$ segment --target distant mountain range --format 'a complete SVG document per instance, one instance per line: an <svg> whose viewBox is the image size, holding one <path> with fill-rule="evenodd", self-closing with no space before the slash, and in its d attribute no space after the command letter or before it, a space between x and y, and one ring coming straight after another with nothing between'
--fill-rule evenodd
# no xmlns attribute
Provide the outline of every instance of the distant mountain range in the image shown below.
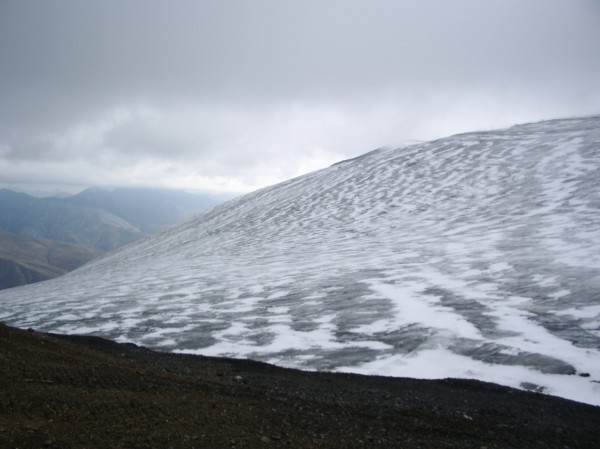
<svg viewBox="0 0 600 449"><path fill-rule="evenodd" d="M16 234L41 239L48 239L68 243L83 245L105 251L109 251L140 239L147 235L124 219L104 210L79 204L73 204L63 199L51 198L35 198L23 193L17 193L3 188L0 192L0 229Z"/></svg>
<svg viewBox="0 0 600 449"><path fill-rule="evenodd" d="M64 273L103 253L133 242L185 220L224 201L226 197L206 194L199 195L181 191L161 189L127 188L107 189L92 187L76 195L65 198L39 198L5 189L0 190L0 231L4 231L0 236L0 289L47 279ZM62 262L57 264L53 261L43 261L43 252L60 253Z"/></svg>
<svg viewBox="0 0 600 449"><path fill-rule="evenodd" d="M145 233L153 233L163 230L172 225L180 223L190 218L194 215L224 202L223 196L205 194L201 195L176 190L141 188L119 188L111 189L91 187L76 195L64 199L64 201L72 204L100 209L111 213L127 221Z"/></svg>
<svg viewBox="0 0 600 449"><path fill-rule="evenodd" d="M0 289L4 289L45 280L64 274L86 263L102 254L102 251L88 247L43 239L36 239L31 237L0 231Z"/></svg>

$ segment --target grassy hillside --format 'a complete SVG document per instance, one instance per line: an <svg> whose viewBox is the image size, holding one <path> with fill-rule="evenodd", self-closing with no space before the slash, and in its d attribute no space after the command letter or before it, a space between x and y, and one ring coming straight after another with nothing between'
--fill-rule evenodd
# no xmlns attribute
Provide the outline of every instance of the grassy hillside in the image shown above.
<svg viewBox="0 0 600 449"><path fill-rule="evenodd" d="M19 235L0 230L0 289L8 288L49 279L63 274L76 268L101 255L102 251L80 245L71 244Z"/></svg>
<svg viewBox="0 0 600 449"><path fill-rule="evenodd" d="M227 197L208 194L192 194L185 191L153 188L118 188L110 189L91 187L78 194L62 200L69 203L101 209L124 219L144 232L155 233L175 224L181 223L194 215L211 208L223 202Z"/></svg>
<svg viewBox="0 0 600 449"><path fill-rule="evenodd" d="M103 253L133 242L147 235L146 232L156 232L186 219L225 200L213 195L196 195L185 192L160 189L138 189L132 188L110 189L90 188L79 194L66 199L52 198L39 198L5 189L0 189L0 289L37 282L55 277L72 270Z"/></svg>
<svg viewBox="0 0 600 449"><path fill-rule="evenodd" d="M3 189L0 193L0 230L40 239L47 239L70 243L79 244L105 251L109 251L142 238L147 235L123 219L103 210L65 202L59 199L52 198L38 199L25 194Z"/></svg>

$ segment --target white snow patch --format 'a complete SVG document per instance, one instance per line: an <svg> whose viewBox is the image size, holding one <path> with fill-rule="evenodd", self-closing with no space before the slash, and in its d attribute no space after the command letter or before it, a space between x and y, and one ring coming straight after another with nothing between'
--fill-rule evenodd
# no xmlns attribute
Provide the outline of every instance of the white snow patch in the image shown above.
<svg viewBox="0 0 600 449"><path fill-rule="evenodd" d="M578 376L571 376L544 374L538 371L522 366L513 366L484 363L465 356L459 355L441 347L433 349L427 349L406 356L398 355L382 357L372 362L366 363L357 367L339 367L336 371L362 374L427 379L460 378L473 378L521 389L524 382L532 383L544 388L542 392L600 406L600 384L590 382Z"/></svg>

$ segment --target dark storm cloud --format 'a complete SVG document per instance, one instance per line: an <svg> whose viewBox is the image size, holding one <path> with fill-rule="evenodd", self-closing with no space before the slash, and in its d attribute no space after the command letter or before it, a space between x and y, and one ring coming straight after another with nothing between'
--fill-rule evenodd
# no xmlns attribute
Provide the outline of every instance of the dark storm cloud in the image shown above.
<svg viewBox="0 0 600 449"><path fill-rule="evenodd" d="M114 164L158 175L167 168L173 179L225 178L249 188L296 174L294 163L308 169L385 144L394 144L405 139L438 137L447 133L512 124L519 121L599 112L600 46L600 3L594 0L418 1L168 1L79 1L46 2L6 1L0 3L0 156L1 169L27 172L14 161L64 162L77 160L85 172L86 160L90 161L89 177Z"/></svg>

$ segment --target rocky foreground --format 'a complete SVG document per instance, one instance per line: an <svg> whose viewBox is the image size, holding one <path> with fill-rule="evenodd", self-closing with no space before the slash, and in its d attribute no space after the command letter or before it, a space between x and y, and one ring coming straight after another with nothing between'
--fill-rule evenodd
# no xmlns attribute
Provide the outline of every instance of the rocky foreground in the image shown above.
<svg viewBox="0 0 600 449"><path fill-rule="evenodd" d="M327 447L460 448L598 448L600 440L600 408L553 397L470 380L447 380L435 381L295 371L257 362L160 353L132 345L120 344L94 337L49 335L12 328L0 324L0 448L192 448Z"/></svg>

